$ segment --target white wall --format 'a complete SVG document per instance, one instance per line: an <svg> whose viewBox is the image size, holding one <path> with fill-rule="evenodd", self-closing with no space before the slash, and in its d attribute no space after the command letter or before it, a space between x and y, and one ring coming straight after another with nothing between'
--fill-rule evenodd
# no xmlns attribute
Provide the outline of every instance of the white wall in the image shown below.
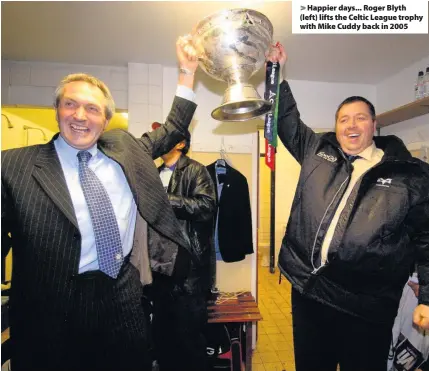
<svg viewBox="0 0 429 371"><path fill-rule="evenodd" d="M55 88L64 76L69 74L82 72L91 74L105 82L110 89L118 109L128 110L129 116L129 131L139 137L143 132L148 131L152 122L162 120L162 66L158 64L149 64L129 63L127 67L97 66L57 63L46 63L26 61L2 61L1 88L1 104L8 105L52 106Z"/></svg>
<svg viewBox="0 0 429 371"><path fill-rule="evenodd" d="M315 128L333 129L335 124L335 112L339 104L346 98L353 95L359 95L364 97L373 102L376 100L376 94L375 87L371 85L361 84L314 82L310 81L296 80L290 80L289 83L300 111L302 120L310 127Z"/></svg>
<svg viewBox="0 0 429 371"><path fill-rule="evenodd" d="M428 56L400 71L376 85L377 111L381 113L399 106L412 102L414 99L414 85L419 71L425 72L426 67L429 67L429 54Z"/></svg>
<svg viewBox="0 0 429 371"><path fill-rule="evenodd" d="M190 129L192 136L192 147L193 151L209 152L218 152L222 146L222 141L225 148L228 152L235 153L251 153L253 140L252 137L256 130L256 126L259 120L254 120L242 123L235 123L229 122L221 123L211 118L211 111L221 103L223 93L227 86L225 83L215 81L207 76L203 72L199 70L196 75L196 82L195 86L197 109L192 123ZM163 79L164 83L163 88L163 117L166 117L170 109L176 89L178 76L177 68L171 68L165 67Z"/></svg>
<svg viewBox="0 0 429 371"><path fill-rule="evenodd" d="M415 63L376 85L376 109L378 113L381 113L399 106L407 104L414 100L414 85L419 71L425 71L426 67L429 67L429 55L421 60ZM417 145L425 144L429 146L429 115L425 115L381 129L381 135L393 134L398 136L406 143L409 148L413 148Z"/></svg>
<svg viewBox="0 0 429 371"><path fill-rule="evenodd" d="M127 67L98 66L94 66L70 64L15 61L2 61L1 83L2 89L2 104L11 104L41 106L52 106L54 90L62 78L68 74L73 73L83 72L91 74L103 80L109 87L116 102L117 108L126 109L128 102L127 92L128 86L128 76Z"/></svg>
<svg viewBox="0 0 429 371"><path fill-rule="evenodd" d="M163 77L163 66L159 64L128 63L128 68L128 118L129 126L128 130L138 138L143 133L151 130L151 124L155 121L162 122L162 99Z"/></svg>

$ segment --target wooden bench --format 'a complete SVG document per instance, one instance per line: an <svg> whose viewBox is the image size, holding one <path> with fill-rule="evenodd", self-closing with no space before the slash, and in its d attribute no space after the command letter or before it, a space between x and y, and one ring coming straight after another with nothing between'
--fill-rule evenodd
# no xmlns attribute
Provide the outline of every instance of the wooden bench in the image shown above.
<svg viewBox="0 0 429 371"><path fill-rule="evenodd" d="M215 302L209 302L208 309L208 323L218 323L229 324L230 326L237 325L239 333L244 332L245 336L240 336L240 341L241 349L244 353L240 362L240 368L235 368L232 366L231 371L241 371L243 363L245 371L252 371L252 324L262 319L261 315L256 302L250 292L226 293L220 292Z"/></svg>

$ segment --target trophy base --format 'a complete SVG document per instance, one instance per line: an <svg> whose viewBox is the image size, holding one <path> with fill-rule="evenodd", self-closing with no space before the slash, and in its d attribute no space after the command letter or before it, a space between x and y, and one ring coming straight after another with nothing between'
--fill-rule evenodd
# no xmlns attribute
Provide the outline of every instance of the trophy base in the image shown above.
<svg viewBox="0 0 429 371"><path fill-rule="evenodd" d="M272 104L268 101L261 98L253 86L249 84L233 84L225 92L222 104L212 111L211 115L215 120L222 121L245 121L250 120L265 114L271 110Z"/></svg>

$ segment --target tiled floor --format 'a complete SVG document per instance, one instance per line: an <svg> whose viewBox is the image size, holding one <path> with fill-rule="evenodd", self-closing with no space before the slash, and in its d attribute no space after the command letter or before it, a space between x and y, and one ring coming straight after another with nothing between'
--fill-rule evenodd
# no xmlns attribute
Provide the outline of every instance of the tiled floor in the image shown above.
<svg viewBox="0 0 429 371"><path fill-rule="evenodd" d="M279 286L279 273L277 267L275 273L271 274L268 267L259 266L258 273L258 305L264 320L259 322L258 331L258 338L252 361L253 371L295 371L293 348L292 322L291 313L291 304L290 299L291 287L288 281L283 277Z"/></svg>

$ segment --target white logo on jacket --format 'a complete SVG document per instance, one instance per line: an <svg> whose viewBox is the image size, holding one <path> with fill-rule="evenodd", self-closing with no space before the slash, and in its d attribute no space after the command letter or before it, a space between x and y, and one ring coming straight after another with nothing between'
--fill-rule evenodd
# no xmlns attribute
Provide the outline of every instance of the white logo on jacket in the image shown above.
<svg viewBox="0 0 429 371"><path fill-rule="evenodd" d="M387 179L382 178L378 178L377 180L377 184L375 185L385 187L390 187L390 185L392 181L392 179L390 178L385 178Z"/></svg>
<svg viewBox="0 0 429 371"><path fill-rule="evenodd" d="M335 162L337 161L337 157L330 155L329 155L322 151L322 152L317 153L317 157L318 156L330 162Z"/></svg>

